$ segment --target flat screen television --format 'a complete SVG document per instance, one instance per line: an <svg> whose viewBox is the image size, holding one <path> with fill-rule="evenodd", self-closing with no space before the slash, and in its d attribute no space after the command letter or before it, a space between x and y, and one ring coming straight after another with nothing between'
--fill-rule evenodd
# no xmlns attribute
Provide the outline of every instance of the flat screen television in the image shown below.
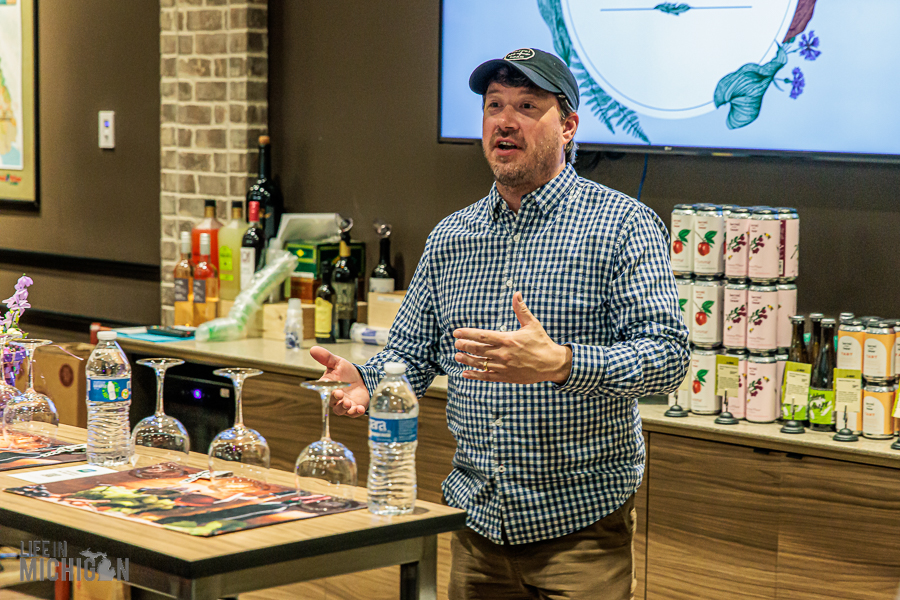
<svg viewBox="0 0 900 600"><path fill-rule="evenodd" d="M580 125L575 139L583 148L619 151L741 155L796 155L839 160L900 161L900 54L895 37L900 26L900 0L692 0L662 3L656 0L443 0L441 5L439 139L447 143L481 139L481 99L468 89L468 75L479 64L519 48L534 47L553 52L566 60L578 80L581 98Z"/></svg>

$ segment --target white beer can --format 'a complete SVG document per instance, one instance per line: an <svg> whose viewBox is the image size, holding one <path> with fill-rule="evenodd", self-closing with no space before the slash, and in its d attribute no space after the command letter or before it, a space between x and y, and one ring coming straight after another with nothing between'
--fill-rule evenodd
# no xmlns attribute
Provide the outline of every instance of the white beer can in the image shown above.
<svg viewBox="0 0 900 600"><path fill-rule="evenodd" d="M725 277L730 278L748 278L748 245L750 218L750 210L746 208L736 208L731 210L725 219Z"/></svg>
<svg viewBox="0 0 900 600"><path fill-rule="evenodd" d="M777 403L775 388L777 377L777 359L773 354L765 353L763 354L751 354L748 360L747 375L746 418L747 422L766 423L775 422L779 413L779 407Z"/></svg>
<svg viewBox="0 0 900 600"><path fill-rule="evenodd" d="M727 348L746 348L747 334L747 317L748 287L747 283L730 281L725 285L723 305L723 345Z"/></svg>
<svg viewBox="0 0 900 600"><path fill-rule="evenodd" d="M747 348L755 352L768 351L773 351L777 349L778 291L776 285L758 284L749 285L748 294L748 310Z"/></svg>
<svg viewBox="0 0 900 600"><path fill-rule="evenodd" d="M694 273L700 275L722 275L724 271L724 219L721 209L714 205L695 205L694 224Z"/></svg>
<svg viewBox="0 0 900 600"><path fill-rule="evenodd" d="M712 349L696 348L692 351L691 360L691 400L690 411L697 414L718 414L721 410L722 397L716 394L716 356L721 353L721 349Z"/></svg>
<svg viewBox="0 0 900 600"><path fill-rule="evenodd" d="M772 208L756 208L750 218L749 235L748 276L753 280L774 280L781 276L779 261L781 236L780 221Z"/></svg>
<svg viewBox="0 0 900 600"><path fill-rule="evenodd" d="M694 245L693 238L693 226L694 210L690 204L676 204L671 214L671 263L673 272L677 275L690 274L693 270Z"/></svg>
<svg viewBox="0 0 900 600"><path fill-rule="evenodd" d="M692 306L687 313L692 316L692 341L697 347L710 348L721 345L723 332L722 319L724 284L723 280L710 276L699 276L693 281Z"/></svg>
<svg viewBox="0 0 900 600"><path fill-rule="evenodd" d="M781 279L792 280L799 276L799 216L797 210L793 208L778 208L778 216L780 221L781 237L780 249Z"/></svg>
<svg viewBox="0 0 900 600"><path fill-rule="evenodd" d="M689 276L676 276L675 281L678 294L678 300L680 313L689 332L688 342L692 342L693 322L691 309L693 300L693 278Z"/></svg>

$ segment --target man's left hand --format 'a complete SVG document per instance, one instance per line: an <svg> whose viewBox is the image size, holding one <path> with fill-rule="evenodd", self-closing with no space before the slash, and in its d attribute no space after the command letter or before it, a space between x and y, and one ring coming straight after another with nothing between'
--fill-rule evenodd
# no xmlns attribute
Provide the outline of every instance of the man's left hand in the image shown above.
<svg viewBox="0 0 900 600"><path fill-rule="evenodd" d="M540 322L525 305L521 292L516 292L513 297L513 310L521 326L516 332L499 332L487 330L464 328L454 330L455 348L460 351L455 356L455 360L475 369L463 371L462 375L467 379L525 384L550 381L563 385L570 375L572 355L570 347L557 344L549 337Z"/></svg>

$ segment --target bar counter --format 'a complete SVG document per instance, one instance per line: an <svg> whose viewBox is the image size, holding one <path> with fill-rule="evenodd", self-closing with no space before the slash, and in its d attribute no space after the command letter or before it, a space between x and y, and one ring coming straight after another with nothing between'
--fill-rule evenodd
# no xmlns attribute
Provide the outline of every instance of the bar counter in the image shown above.
<svg viewBox="0 0 900 600"><path fill-rule="evenodd" d="M778 424L717 425L712 416L665 417L666 404L650 397L639 403L648 456L643 481L636 494L637 532L634 540L638 600L749 598L895 600L900 580L900 554L896 550L900 529L900 451L890 450L891 440L861 440L854 443L834 442L827 433L780 434ZM299 387L300 381L318 378L324 370L307 351L287 351L280 342L262 339L202 344L189 340L157 344L121 338L122 347L134 357L171 356L210 366L244 366L262 369L266 374L247 380L244 390L244 421L269 439L274 467L289 470L301 449L321 434L321 405L318 397ZM429 502L441 502L440 484L450 471L455 442L446 425L447 379L438 377L420 402L417 460L418 497ZM397 567L324 580L326 597L378 600L396 597ZM366 419L331 418L331 437L346 444L357 457L360 485L364 486L368 463ZM438 598L445 598L449 567L449 535L443 534L438 540ZM360 364L381 348L356 344L336 344L324 346L338 355Z"/></svg>

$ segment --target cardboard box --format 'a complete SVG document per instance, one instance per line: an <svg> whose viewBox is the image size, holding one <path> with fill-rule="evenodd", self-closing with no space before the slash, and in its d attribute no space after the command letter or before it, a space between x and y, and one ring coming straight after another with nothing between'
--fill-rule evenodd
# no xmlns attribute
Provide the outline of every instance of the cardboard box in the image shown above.
<svg viewBox="0 0 900 600"><path fill-rule="evenodd" d="M294 276L289 279L291 288L290 297L299 298L308 303L313 303L315 291L322 283L320 268L322 261L328 261L334 265L339 256L339 243L333 243L297 241L286 243L284 249L298 256L299 263L295 270ZM364 300L365 281L367 272L365 259L366 255L365 242L350 242L351 259L356 265L359 279L358 300Z"/></svg>
<svg viewBox="0 0 900 600"><path fill-rule="evenodd" d="M65 343L40 347L35 352L35 389L51 398L57 409L60 424L87 428L86 383L85 366L94 346L84 343ZM24 389L27 384L27 373L23 368L20 389Z"/></svg>
<svg viewBox="0 0 900 600"><path fill-rule="evenodd" d="M284 331L288 302L279 303L265 304L263 310L263 323L262 338L283 341L285 337ZM303 327L304 339L315 339L315 305L310 303L303 303ZM358 307L358 322L366 322L367 314L367 302L359 302Z"/></svg>
<svg viewBox="0 0 900 600"><path fill-rule="evenodd" d="M367 324L374 327L381 327L390 328L400 308L406 293L406 290L387 293L378 293L374 292L368 294L368 319Z"/></svg>

